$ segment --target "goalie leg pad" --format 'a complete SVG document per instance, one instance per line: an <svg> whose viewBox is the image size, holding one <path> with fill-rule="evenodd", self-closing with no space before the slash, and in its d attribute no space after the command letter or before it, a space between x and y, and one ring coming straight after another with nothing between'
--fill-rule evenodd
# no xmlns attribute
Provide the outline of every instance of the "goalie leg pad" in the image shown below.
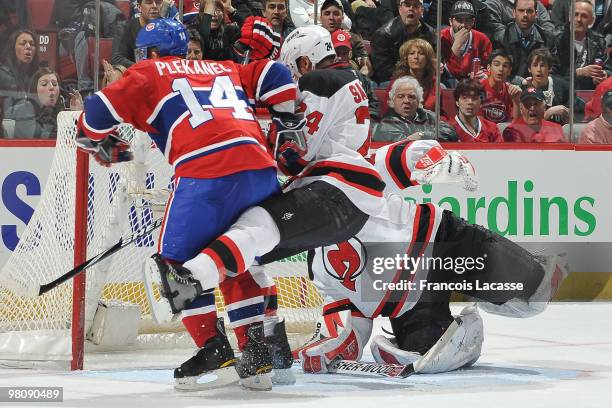
<svg viewBox="0 0 612 408"><path fill-rule="evenodd" d="M469 306L462 310L459 316L456 316L445 332L429 350L421 357L420 353L407 351L398 348L394 339L387 339L382 336L376 336L371 345L371 351L376 361L380 363L397 363L406 364L413 363L415 372L420 373L438 373L451 371L456 369L473 365L480 356L483 340L483 323L475 307Z"/></svg>
<svg viewBox="0 0 612 408"><path fill-rule="evenodd" d="M273 197L260 204L270 215L274 219L280 233L280 243L273 251L265 255L260 259L262 264L268 263L314 248L346 241L360 231L368 219L368 215L359 210L341 190L327 183L319 181L304 187L292 190L280 196Z"/></svg>
<svg viewBox="0 0 612 408"><path fill-rule="evenodd" d="M525 318L531 317L543 312L559 288L562 282L569 274L569 267L563 254L545 257L541 259L544 269L544 275L540 283L531 297L527 300L518 298L514 298L500 305L487 302L479 302L478 305L481 309L487 312L508 317Z"/></svg>

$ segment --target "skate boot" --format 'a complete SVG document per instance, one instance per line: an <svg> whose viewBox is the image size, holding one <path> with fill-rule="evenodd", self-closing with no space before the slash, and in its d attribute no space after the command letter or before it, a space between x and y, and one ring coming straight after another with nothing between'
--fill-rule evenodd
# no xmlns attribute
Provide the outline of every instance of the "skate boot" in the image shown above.
<svg viewBox="0 0 612 408"><path fill-rule="evenodd" d="M173 314L178 313L188 306L195 297L202 293L202 288L198 280L196 280L188 269L178 264L166 264L158 253L152 256L158 267L161 278L162 289L160 289L161 295L167 299Z"/></svg>
<svg viewBox="0 0 612 408"><path fill-rule="evenodd" d="M217 321L217 334L213 338L209 339L203 347L197 351L195 355L174 370L175 386L175 390L186 391L194 391L213 388L239 381L235 368L236 360L233 352L224 330L223 319L219 318ZM210 382L202 383L198 383L197 380L207 374L214 374L217 378Z"/></svg>
<svg viewBox="0 0 612 408"><path fill-rule="evenodd" d="M293 385L296 381L295 377L291 369L293 362L293 358L290 346L288 340L285 328L285 321L276 317L274 318L265 320L264 325L267 333L268 326L272 324L272 335L265 335L265 340L269 348L272 359L273 373L272 380L273 384L286 385Z"/></svg>
<svg viewBox="0 0 612 408"><path fill-rule="evenodd" d="M272 390L272 384L271 376L272 366L272 358L264 337L263 323L252 323L247 332L248 339L241 356L236 365L236 370L240 378L240 384L247 389L260 390Z"/></svg>

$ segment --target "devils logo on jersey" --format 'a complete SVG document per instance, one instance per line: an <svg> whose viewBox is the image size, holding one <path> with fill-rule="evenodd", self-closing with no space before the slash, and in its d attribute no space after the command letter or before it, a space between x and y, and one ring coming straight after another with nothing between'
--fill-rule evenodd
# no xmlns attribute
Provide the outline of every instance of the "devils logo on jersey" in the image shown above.
<svg viewBox="0 0 612 408"><path fill-rule="evenodd" d="M352 291L356 291L355 284L356 278L362 273L365 268L367 257L367 253L365 247L360 240L356 238L352 238L348 241L337 244L328 246L323 248L323 262L326 272L332 277L340 281L343 286Z"/></svg>

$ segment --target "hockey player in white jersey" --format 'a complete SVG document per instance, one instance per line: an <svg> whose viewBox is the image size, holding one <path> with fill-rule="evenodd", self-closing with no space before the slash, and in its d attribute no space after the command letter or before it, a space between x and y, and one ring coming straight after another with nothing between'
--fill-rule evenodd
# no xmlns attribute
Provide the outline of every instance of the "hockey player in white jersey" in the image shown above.
<svg viewBox="0 0 612 408"><path fill-rule="evenodd" d="M298 351L305 371L323 374L335 359L359 360L364 346L370 338L373 319L380 316L389 317L394 337L377 336L372 339L371 350L377 362L409 364L416 362L420 372L434 373L448 371L473 364L479 358L483 337L482 321L475 307L465 308L459 316L452 316L449 307L451 290L462 293L478 301L481 308L490 312L512 317L528 317L542 312L569 271L562 258L553 256L547 258L535 257L518 245L478 225L473 225L434 204L416 204L405 201L398 195L388 194L387 207L390 217L371 217L361 231L348 241L317 249L309 253L309 272L316 286L326 297L322 335ZM472 182L460 176L462 170L461 157L454 153L448 154L434 141L403 141L378 149L374 162L387 183L386 192L401 190L421 182Z"/></svg>

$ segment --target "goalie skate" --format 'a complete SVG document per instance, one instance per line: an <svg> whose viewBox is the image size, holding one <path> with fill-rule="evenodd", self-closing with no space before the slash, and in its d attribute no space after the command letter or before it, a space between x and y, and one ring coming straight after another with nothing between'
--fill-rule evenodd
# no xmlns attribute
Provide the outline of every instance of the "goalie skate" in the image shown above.
<svg viewBox="0 0 612 408"><path fill-rule="evenodd" d="M235 368L236 358L225 333L224 328L223 319L218 319L216 326L217 333L215 337L209 339L203 347L197 351L195 355L185 362L178 368L174 370L175 386L175 390L186 391L196 391L220 387L229 384L237 382L239 379ZM206 382L197 382L205 375L210 375L216 377L214 380Z"/></svg>

